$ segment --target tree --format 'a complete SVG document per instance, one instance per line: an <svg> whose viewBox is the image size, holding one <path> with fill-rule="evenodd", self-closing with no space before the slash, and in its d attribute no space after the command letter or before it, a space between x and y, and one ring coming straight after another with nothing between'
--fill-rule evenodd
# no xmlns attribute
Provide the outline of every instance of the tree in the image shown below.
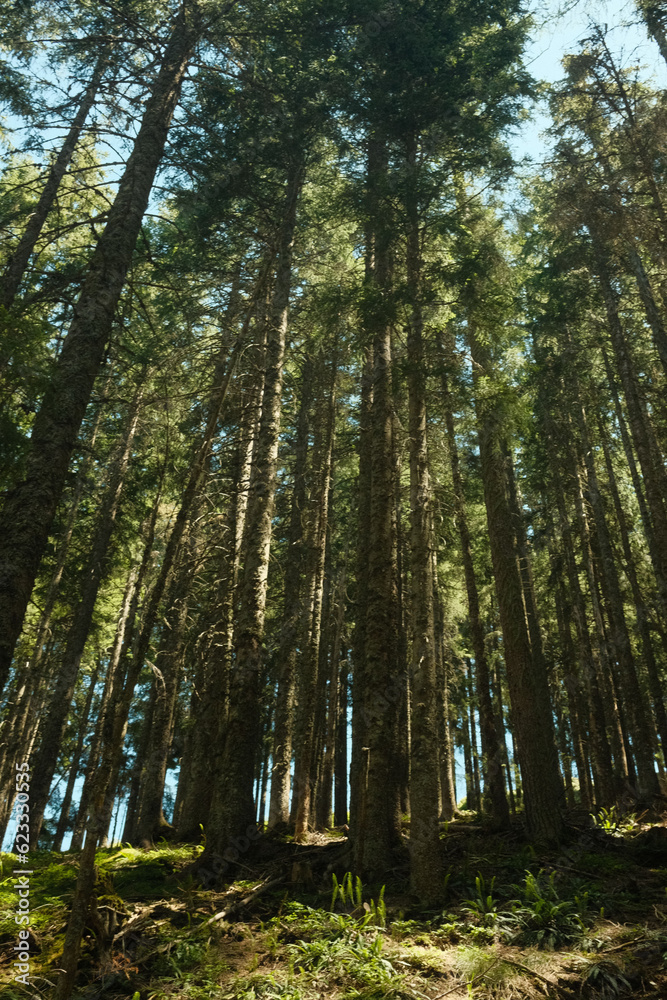
<svg viewBox="0 0 667 1000"><path fill-rule="evenodd" d="M6 683L15 646L67 472L68 465L112 329L116 307L121 294L156 173L159 166L182 83L200 28L200 14L195 4L187 2L179 10L145 114L104 229L94 253L75 310L73 320L33 427L26 479L7 496L2 510L3 540L0 550L0 619L2 635L0 642L0 690Z"/></svg>

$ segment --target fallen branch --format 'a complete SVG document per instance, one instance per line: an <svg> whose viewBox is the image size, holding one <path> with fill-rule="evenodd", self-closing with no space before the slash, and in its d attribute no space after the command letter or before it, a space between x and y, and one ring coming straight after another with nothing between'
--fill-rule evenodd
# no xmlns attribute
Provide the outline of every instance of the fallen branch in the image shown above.
<svg viewBox="0 0 667 1000"><path fill-rule="evenodd" d="M226 910L221 911L208 919L192 928L175 939L165 943L140 958L135 960L138 965L144 964L151 958L169 951L183 940L193 936L202 930L218 923L239 910L248 906L257 898L285 880L285 876L281 876L260 886L246 897L231 906Z"/></svg>
<svg viewBox="0 0 667 1000"><path fill-rule="evenodd" d="M505 957L502 961L540 980L550 986L555 986L555 983L529 967L513 960Z"/></svg>
<svg viewBox="0 0 667 1000"><path fill-rule="evenodd" d="M253 902L259 897L275 886L285 881L285 876L281 876L258 887L244 899L240 900L233 904L226 910L221 911L210 918L202 924L198 925L197 929L211 925L225 919L237 911L246 907Z"/></svg>
<svg viewBox="0 0 667 1000"><path fill-rule="evenodd" d="M638 937L609 948L602 949L600 953L609 953L619 951L641 941L647 940L647 936L643 934Z"/></svg>

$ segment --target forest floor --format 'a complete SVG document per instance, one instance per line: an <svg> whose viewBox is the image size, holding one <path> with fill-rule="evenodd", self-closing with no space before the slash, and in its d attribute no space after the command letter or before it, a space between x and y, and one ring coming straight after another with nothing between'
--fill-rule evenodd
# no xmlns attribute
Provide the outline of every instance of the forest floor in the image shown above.
<svg viewBox="0 0 667 1000"><path fill-rule="evenodd" d="M443 825L442 841L446 872L445 905L426 912L408 892L407 851L384 885L362 885L345 877L350 867L349 849L341 831L312 835L306 845L266 837L229 869L235 880L216 890L203 888L196 870L202 848L161 843L155 849L115 848L99 852L97 898L86 935L75 996L81 1000L128 998L135 1000L268 1000L331 997L341 1000L442 1000L446 997L506 1000L546 996L564 1000L624 997L667 999L667 826L632 817L619 825L602 813L595 827L586 829L584 816L561 852L537 854L517 830L493 836L467 818ZM3 854L0 896L0 979L5 1000L52 995L77 868L76 855L43 852L30 855L31 986L13 983L17 927L16 856ZM343 884L332 911L333 883Z"/></svg>

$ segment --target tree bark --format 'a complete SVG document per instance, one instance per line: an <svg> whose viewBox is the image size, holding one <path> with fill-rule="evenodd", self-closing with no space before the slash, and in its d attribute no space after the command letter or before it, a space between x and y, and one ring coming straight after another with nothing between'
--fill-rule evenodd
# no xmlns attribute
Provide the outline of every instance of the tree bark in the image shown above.
<svg viewBox="0 0 667 1000"><path fill-rule="evenodd" d="M637 452L652 523L655 567L657 578L664 596L667 586L667 512L665 508L664 483L664 468L661 472L655 457L659 453L648 417L640 399L636 384L636 380L618 310L618 297L613 287L608 267L596 234L595 237L596 268L599 278L607 315L608 325L618 370L626 401L630 430Z"/></svg>
<svg viewBox="0 0 667 1000"><path fill-rule="evenodd" d="M439 763L440 785L440 819L450 821L457 814L456 790L453 770L455 765L451 731L451 717L449 692L450 664L450 652L446 645L443 601L436 581L437 571L434 545L433 557L434 597L437 693L436 701L439 717Z"/></svg>
<svg viewBox="0 0 667 1000"><path fill-rule="evenodd" d="M304 518L306 514L306 475L310 426L309 414L312 391L312 362L307 358L302 375L299 408L296 431L294 466L294 478L284 584L283 620L281 628L278 662L280 666L276 707L273 760L268 825L270 829L288 824L290 812L290 772L292 757L298 630L301 613L302 590Z"/></svg>
<svg viewBox="0 0 667 1000"><path fill-rule="evenodd" d="M410 678L411 709L410 718L410 886L423 902L431 903L440 898L442 869L439 834L439 760L434 613L434 592L430 486L427 429L426 384L423 319L421 305L421 262L415 151L412 147L409 156L412 178L408 209L407 279L411 313L407 336L410 490L410 557L411 645Z"/></svg>
<svg viewBox="0 0 667 1000"><path fill-rule="evenodd" d="M665 709L664 696L652 640L648 610L639 583L634 556L632 551L625 512L622 506L608 443L604 427L600 424L601 437L608 482L614 506L617 523L619 527L625 563L625 570L631 589L635 606L643 658L646 666L654 712L663 755L667 755L667 713Z"/></svg>
<svg viewBox="0 0 667 1000"><path fill-rule="evenodd" d="M229 707L229 688L233 640L234 604L237 590L242 542L245 526L252 455L255 446L262 404L264 355L266 343L266 316L262 305L257 309L267 291L271 254L265 262L256 284L237 342L242 350L249 341L251 321L255 320L253 342L243 354L250 362L246 385L241 394L241 413L235 474L236 490L226 515L221 577L210 640L202 654L203 661L197 675L191 701L190 718L193 724L183 757L174 820L180 839L189 840L199 837L201 825L207 827L214 788L214 778L223 748ZM218 393L226 394L234 370L233 359L222 345L209 404L211 416L218 420L221 410ZM235 389L242 377L240 373L234 380ZM230 303L228 319L234 314Z"/></svg>
<svg viewBox="0 0 667 1000"><path fill-rule="evenodd" d="M108 484L101 502L87 566L83 576L81 595L68 636L52 697L41 735L40 746L33 765L34 775L31 790L31 838L33 845L37 844L49 795L50 784L56 769L60 745L66 724L83 654L87 643L99 591L106 574L107 553L114 529L124 483L131 457L134 439L138 424L142 393L140 388L136 393L127 417L123 438L110 470Z"/></svg>
<svg viewBox="0 0 667 1000"><path fill-rule="evenodd" d="M604 669L600 636L596 627L592 637L589 631L584 598L575 561L572 536L566 510L559 471L554 463L555 490L570 596L568 606L572 605L577 632L580 661L579 673L586 686L590 710L589 716L596 803L600 806L609 807L616 800L616 787L610 742L607 737L610 732L613 739L613 748L618 757L618 731L604 697ZM588 568L588 556L584 555L584 565ZM558 462L558 456L554 454L554 462Z"/></svg>
<svg viewBox="0 0 667 1000"><path fill-rule="evenodd" d="M366 715L364 703L366 685L366 628L368 609L371 506L371 461L372 453L371 420L373 393L373 363L372 346L367 346L365 353L361 381L359 424L359 469L357 485L357 548L353 645L352 698L352 735L350 781L350 807L349 814L350 836L352 843L357 842L365 791L365 777ZM371 270L367 259L367 273Z"/></svg>
<svg viewBox="0 0 667 1000"><path fill-rule="evenodd" d="M84 490L94 459L94 451L104 412L100 405L85 444L84 457L77 475L63 531L57 542L54 565L36 630L36 636L25 670L16 670L15 686L22 692L9 719L0 725L3 742L0 767L0 791L6 796L0 808L0 843L12 809L15 793L14 760L29 758L36 734L37 721L44 704L45 695L50 679L48 662L45 663L45 646L51 633L51 621L60 591L60 586ZM12 754L6 753L11 745Z"/></svg>
<svg viewBox="0 0 667 1000"><path fill-rule="evenodd" d="M643 483L637 465L616 382L616 378L607 351L602 347L602 355L609 388L612 398L616 417L626 459L639 509L653 569L656 579L658 590L658 596L664 614L667 618L667 579L662 571L661 557L658 549L650 513L647 505Z"/></svg>
<svg viewBox="0 0 667 1000"><path fill-rule="evenodd" d="M318 803L318 828L327 829L331 826L332 812L332 795L338 732L341 709L340 704L340 686L339 682L341 653L346 606L345 600L347 581L345 562L339 571L334 594L333 638L329 660L329 675L326 737Z"/></svg>
<svg viewBox="0 0 667 1000"><path fill-rule="evenodd" d="M558 574L555 595L555 606L561 646L563 681L567 695L567 701L569 709L573 754L579 782L580 803L582 808L589 810L593 807L593 790L591 786L586 755L586 727L582 724L581 697L581 679L576 669L577 656L565 611L566 603L563 579Z"/></svg>
<svg viewBox="0 0 667 1000"><path fill-rule="evenodd" d="M337 359L335 350L331 363L331 379L322 430L316 433L314 464L316 468L311 529L307 534L311 545L306 557L307 569L306 600L303 608L307 617L302 633L308 637L300 662L297 689L296 745L294 778L297 801L295 840L303 839L307 833L312 799L312 767L315 731L314 727L318 679L326 547L332 459L335 425L335 391L337 375Z"/></svg>
<svg viewBox="0 0 667 1000"><path fill-rule="evenodd" d="M70 850L80 850L82 846L88 815L92 782L99 760L102 735L102 728L108 702L116 674L118 670L125 642L126 631L130 622L134 623L141 584L153 546L153 532L149 529L148 540L144 547L144 555L140 566L135 563L131 569L127 580L106 673L105 684L100 703L97 722L88 755L84 781L73 829ZM154 518L157 512L156 503Z"/></svg>
<svg viewBox="0 0 667 1000"><path fill-rule="evenodd" d="M583 448L588 481L588 492L594 513L596 530L601 559L603 589L609 609L609 617L612 640L620 670L622 699L629 717L638 781L638 795L643 799L659 793L657 777L653 760L653 749L649 738L647 714L631 647L618 575L606 518L598 483L596 466L589 436L585 411L581 401L576 400L576 416Z"/></svg>
<svg viewBox="0 0 667 1000"><path fill-rule="evenodd" d="M334 789L334 826L339 827L346 826L348 822L348 691L349 665L349 653L346 648L345 655L340 664L339 682L339 695L338 699L339 709L336 733L335 762Z"/></svg>
<svg viewBox="0 0 667 1000"><path fill-rule="evenodd" d="M285 207L280 235L276 278L272 302L261 420L251 479L246 520L244 564L239 587L239 601L234 642L235 657L230 680L230 704L225 744L211 808L207 849L224 855L231 843L232 838L254 836L256 830L253 794L254 771L259 735L259 701L260 679L263 663L262 639L264 627L282 396L283 364L289 312L293 244L298 200L303 174L301 163L295 161L290 166L286 190Z"/></svg>
<svg viewBox="0 0 667 1000"><path fill-rule="evenodd" d="M475 811L481 811L482 803L482 795L481 782L475 713L475 683L471 658L466 657L465 661L466 667L466 683L467 695L466 699L467 713L467 719L469 725L472 771L475 799Z"/></svg>
<svg viewBox="0 0 667 1000"><path fill-rule="evenodd" d="M456 520L460 541L468 608L468 618L475 661L475 675L480 716L480 723L485 791L485 803L491 824L498 829L507 829L509 825L509 811L504 785L500 742L496 728L490 689L490 680L483 628L480 614L479 597L473 561L470 534L465 506L465 495L456 440L451 398L447 373L443 371L441 382L442 386L448 446L456 508Z"/></svg>
<svg viewBox="0 0 667 1000"><path fill-rule="evenodd" d="M628 777L628 764L623 741L623 732L619 716L618 705L613 688L611 667L607 645L601 604L597 588L597 578L592 548L589 522L585 505L578 465L575 457L569 453L575 497L575 505L581 543L581 556L588 583L589 597L593 614L594 628L594 641L597 653L594 662L597 673L597 681L604 708L604 714L612 752L614 768L615 794L619 795Z"/></svg>
<svg viewBox="0 0 667 1000"><path fill-rule="evenodd" d="M390 330L386 329L374 339L374 353L371 475L372 479L367 607L364 643L365 663L362 692L364 719L364 785L360 813L361 821L356 843L356 869L370 877L391 867L394 850L399 843L398 786L395 769L395 750L399 694L396 690L398 672L398 641L395 610L396 600L393 534L392 530L394 497L392 439L392 407Z"/></svg>
<svg viewBox="0 0 667 1000"><path fill-rule="evenodd" d="M196 562L196 529L192 529L181 551L178 568L175 573L167 606L161 643L154 670L155 700L146 751L139 763L141 776L136 822L134 828L134 840L140 844L149 844L158 839L171 826L165 818L162 807L168 758L172 740L177 696L183 664L183 649L187 619L188 593Z"/></svg>
<svg viewBox="0 0 667 1000"><path fill-rule="evenodd" d="M491 373L489 352L482 344L469 317L468 327L472 357L482 476L496 590L503 634L504 652L512 706L513 731L517 742L529 836L542 843L558 842L564 832L560 806L562 794L546 673L537 669L533 659L526 625L521 582L516 560L511 514L506 493L505 464L502 448L503 437L500 414L494 401L482 387L482 377Z"/></svg>
<svg viewBox="0 0 667 1000"><path fill-rule="evenodd" d="M367 180L370 223L367 251L367 280L376 297L364 322L373 357L372 394L369 417L369 449L370 469L362 472L370 478L369 532L366 575L367 587L362 676L355 676L355 698L359 695L363 717L363 746L358 748L355 762L361 782L361 797L355 804L360 812L354 831L354 868L365 877L380 876L391 867L394 851L400 842L399 788L395 765L398 706L401 692L396 690L399 671L395 553L392 360L391 355L391 331L386 312L390 273L390 235L388 221L380 204L380 190L386 174L386 149L382 139L372 136L368 140Z"/></svg>
<svg viewBox="0 0 667 1000"><path fill-rule="evenodd" d="M88 723L95 689L100 668L100 662L98 658L91 675L82 714L78 722L78 732L77 741L70 765L69 775L51 850L58 853L61 849L62 841L70 822L70 812L74 788L79 771L79 766L86 736Z"/></svg>

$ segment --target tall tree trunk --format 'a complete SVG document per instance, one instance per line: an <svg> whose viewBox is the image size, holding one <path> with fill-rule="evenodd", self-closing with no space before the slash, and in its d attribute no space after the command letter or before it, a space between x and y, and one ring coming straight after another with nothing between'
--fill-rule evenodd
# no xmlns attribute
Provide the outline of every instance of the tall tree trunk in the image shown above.
<svg viewBox="0 0 667 1000"><path fill-rule="evenodd" d="M348 822L348 797L347 793L348 781L348 689L349 667L349 653L346 647L344 657L341 661L338 681L339 687L339 693L338 702L339 708L336 733L334 789L334 826L339 827L346 826Z"/></svg>
<svg viewBox="0 0 667 1000"><path fill-rule="evenodd" d="M463 752L466 793L466 810L476 811L478 807L474 778L470 736L469 719L466 702L466 696L464 692L462 702L459 706L459 732L460 738L459 745Z"/></svg>
<svg viewBox="0 0 667 1000"><path fill-rule="evenodd" d="M129 791L122 837L123 842L131 844L139 843L136 832L139 815L139 802L142 786L142 779L150 741L156 702L158 697L158 683L153 683L151 687L149 697L143 711L140 733L137 739L134 759L128 769L128 779ZM142 846L147 846L151 843L149 837Z"/></svg>
<svg viewBox="0 0 667 1000"><path fill-rule="evenodd" d="M367 607L364 642L365 662L361 693L364 716L363 784L360 808L360 828L356 835L355 868L369 877L387 870L391 866L394 849L399 844L398 785L395 765L398 701L395 690L398 672L398 639L395 614L396 600L393 531L394 484L393 479L391 358L390 333L388 328L374 339L374 377L371 434L371 496Z"/></svg>
<svg viewBox="0 0 667 1000"><path fill-rule="evenodd" d="M613 689L611 665L606 640L603 615L597 588L597 577L591 543L591 535L578 466L576 458L569 453L575 497L575 504L581 542L581 555L588 583L589 596L593 614L595 643L597 654L594 663L597 673L597 681L603 702L607 729L613 757L616 795L620 794L622 788L628 777L628 764L623 741L623 731L619 716L618 705Z"/></svg>
<svg viewBox="0 0 667 1000"><path fill-rule="evenodd" d="M350 836L352 843L357 843L365 794L366 766L366 734L367 720L364 701L367 684L366 651L366 631L368 611L371 513L372 457L371 419L373 395L373 361L372 346L368 346L365 353L361 382L359 424L359 468L357 492L357 548L353 645L352 696L352 735L350 781L350 807L349 814ZM367 250L367 278L370 271L370 251Z"/></svg>
<svg viewBox="0 0 667 1000"><path fill-rule="evenodd" d="M601 560L603 589L609 609L609 621L621 679L621 697L629 716L637 773L639 797L644 798L657 794L659 790L653 759L653 750L648 733L648 718L632 652L618 575L604 508L599 488L593 451L590 442L585 411L581 401L576 400L576 416L583 448L588 481L588 493L593 510Z"/></svg>
<svg viewBox="0 0 667 1000"><path fill-rule="evenodd" d="M613 750L618 753L617 727L612 729L613 716L604 696L606 690L603 658L600 635L596 627L591 637L588 625L585 603L575 559L573 540L565 502L565 493L560 470L560 459L557 448L556 438L551 420L547 417L547 440L550 446L550 463L554 486L553 493L556 503L565 564L570 594L568 605L572 605L578 638L579 674L586 687L590 709L590 732L597 804L609 807L615 801L616 791L611 749L607 736L607 724L612 730L614 741ZM586 544L586 526L581 524L583 563L588 568L590 546ZM580 509L577 501L577 514L578 520Z"/></svg>
<svg viewBox="0 0 667 1000"><path fill-rule="evenodd" d="M596 235L596 268L600 281L617 367L626 401L630 430L638 456L652 524L656 574L664 599L667 586L667 511L665 507L664 484L664 468L654 460L658 450L650 423L638 393L635 376L618 310L618 297L613 287L607 263Z"/></svg>
<svg viewBox="0 0 667 1000"><path fill-rule="evenodd" d="M114 640L108 662L104 688L99 706L97 722L89 750L84 781L74 823L70 850L80 850L82 846L88 815L92 782L99 760L101 745L103 723L110 695L121 660L128 624L134 621L142 581L153 549L154 531L149 528L147 542L144 546L143 558L140 565L134 564L129 573L118 618ZM152 521L153 530L157 511L156 503Z"/></svg>
<svg viewBox="0 0 667 1000"><path fill-rule="evenodd" d="M273 722L274 706L272 703L269 707L265 737L262 749L261 764L261 779L258 783L257 807L257 824L259 829L263 831L265 820L269 770L269 763L272 750L271 741L268 737L273 728Z"/></svg>
<svg viewBox="0 0 667 1000"><path fill-rule="evenodd" d="M134 838L140 844L150 843L158 839L170 825L164 816L162 807L168 758L172 740L177 696L183 663L183 648L187 618L188 592L194 572L193 567L196 562L196 530L192 528L186 542L181 549L178 568L175 573L171 588L162 639L156 660L154 681L156 696L151 723L149 743L141 763L141 779Z"/></svg>
<svg viewBox="0 0 667 1000"><path fill-rule="evenodd" d="M325 748L320 786L320 800L318 804L318 827L325 829L329 828L331 824L333 782L340 712L340 689L339 682L341 651L346 607L345 598L347 582L346 566L345 562L339 571L334 594L335 615L333 619L333 638L329 660L329 692Z"/></svg>
<svg viewBox="0 0 667 1000"><path fill-rule="evenodd" d="M590 782L585 750L585 728L582 724L581 697L581 680L576 668L577 658L568 621L565 612L566 603L563 580L558 574L555 595L555 606L561 646L563 681L567 695L567 701L569 709L573 752L579 783L580 802L583 809L590 810L593 804L593 793Z"/></svg>
<svg viewBox="0 0 667 1000"><path fill-rule="evenodd" d="M369 441L370 471L370 504L367 575L366 618L364 626L364 660L359 695L363 717L363 745L357 749L356 765L361 779L359 817L354 830L354 865L358 872L372 878L391 867L394 850L400 842L399 786L396 773L397 718L400 695L396 690L399 668L395 550L392 362L391 353L391 330L385 312L390 279L390 227L379 198L386 173L386 148L382 139L372 135L368 141L367 187L372 234L367 251L367 279L377 298L366 317L366 333L372 345L373 379ZM355 699L359 679L355 674Z"/></svg>
<svg viewBox="0 0 667 1000"><path fill-rule="evenodd" d="M70 764L69 775L51 850L58 853L61 849L62 841L70 822L70 812L74 788L79 772L79 766L86 736L89 718L95 689L100 668L100 662L98 658L91 675L82 714L78 720L78 733L76 746Z"/></svg>
<svg viewBox="0 0 667 1000"><path fill-rule="evenodd" d="M602 424L600 428L608 483L612 497L617 522L619 527L625 561L625 569L631 588L637 616L637 625L641 640L643 657L647 672L657 727L664 758L667 759L667 715L661 681L654 651L647 607L640 587L629 535L626 517L621 502L608 443Z"/></svg>
<svg viewBox="0 0 667 1000"><path fill-rule="evenodd" d="M113 322L157 170L162 158L171 120L179 98L181 86L199 30L199 11L195 0L184 0L164 55L162 64L102 235L96 245L70 327L33 426L25 480L9 491L0 516L0 691L7 680L16 643L67 474L71 456L111 334ZM72 986L65 974L58 988L61 999Z"/></svg>
<svg viewBox="0 0 667 1000"><path fill-rule="evenodd" d="M296 733L297 739L294 776L297 801L295 840L303 839L307 833L312 799L312 767L315 731L315 714L318 680L325 563L332 459L335 424L335 392L337 373L337 359L335 349L331 364L330 384L324 419L320 423L321 430L317 431L314 449L315 479L313 501L312 528L307 535L310 539L310 551L307 556L307 579L304 609L308 619L303 628L309 639L299 663Z"/></svg>
<svg viewBox="0 0 667 1000"><path fill-rule="evenodd" d="M477 731L475 713L476 706L475 701L475 684L471 659L467 656L465 660L467 676L467 702L469 725L473 777L475 793L475 809L481 812L482 800L482 795L477 738Z"/></svg>
<svg viewBox="0 0 667 1000"><path fill-rule="evenodd" d="M440 818L446 821L451 820L457 814L456 789L453 777L454 758L451 729L449 690L450 664L450 654L445 641L445 631L444 608L437 582L437 568L435 546L433 546L433 559L435 631L437 692L436 701L439 717L439 763L440 785Z"/></svg>
<svg viewBox="0 0 667 1000"><path fill-rule="evenodd" d="M11 696L7 701L5 709L9 716L3 730L3 736L5 753L0 786L3 792L3 798L0 804L0 844L4 841L7 826L10 819L16 795L15 760L30 760L39 729L40 717L47 699L47 693L57 669L57 665L52 654L56 643L55 634L48 638L42 637L40 648L39 669L32 678L27 676L16 694L18 703L14 709Z"/></svg>
<svg viewBox="0 0 667 1000"><path fill-rule="evenodd" d="M412 890L426 903L435 902L441 894L441 858L439 834L439 754L437 718L435 633L433 597L434 593L430 485L428 454L424 336L421 303L421 262L415 149L411 148L409 157L412 179L408 208L407 278L411 313L407 337L410 483L410 535L411 627L410 695L411 699L410 730L410 878Z"/></svg>
<svg viewBox="0 0 667 1000"><path fill-rule="evenodd" d="M72 496L62 533L57 542L54 564L39 619L31 654L24 670L16 670L15 684L22 694L14 703L16 707L0 727L2 742L0 749L0 791L5 797L0 808L0 843L12 809L15 793L14 763L16 759L28 759L36 733L36 723L43 706L50 679L48 662L45 665L45 645L51 632L51 621L60 591L60 587L83 494L94 459L96 443L103 417L103 407L99 407L85 444L84 457L76 477ZM6 753L11 746L12 752Z"/></svg>
<svg viewBox="0 0 667 1000"><path fill-rule="evenodd" d="M625 455L639 509L653 569L658 585L658 594L664 614L667 618L667 580L662 571L662 564L645 495L644 486L638 468L616 383L616 377L611 365L607 351L603 347L601 351L614 408Z"/></svg>
<svg viewBox="0 0 667 1000"><path fill-rule="evenodd" d="M194 723L184 752L178 794L179 811L174 817L180 839L189 840L200 836L200 827L208 824L215 775L223 747L229 706L229 688L233 640L234 604L238 583L242 540L245 527L252 456L257 436L262 403L264 359L266 343L267 318L261 301L267 294L270 254L260 273L237 342L243 348L249 341L251 321L255 319L253 342L244 353L250 361L249 383L242 392L238 448L235 474L236 490L227 512L220 585L211 639L202 655L202 663L192 695L190 716ZM222 346L210 402L211 411L219 413L217 391L226 392L233 372L232 358L226 359L226 347ZM230 319L233 311L231 304L227 311Z"/></svg>
<svg viewBox="0 0 667 1000"><path fill-rule="evenodd" d="M545 658L530 555L519 488L516 479L512 450L504 440L503 451L506 465L508 502L512 518L515 542L523 593L531 650L536 670L547 674L547 666Z"/></svg>
<svg viewBox="0 0 667 1000"><path fill-rule="evenodd" d="M244 564L239 587L239 601L234 642L235 657L230 681L230 703L225 744L211 808L207 848L221 854L229 847L231 838L253 836L256 830L253 794L254 771L259 735L259 690L263 662L262 639L264 626L282 397L283 364L289 312L293 244L298 200L303 174L301 164L295 161L291 164L287 183L284 215L279 240L279 250L267 348L267 362L261 420L253 462L246 519Z"/></svg>
<svg viewBox="0 0 667 1000"><path fill-rule="evenodd" d="M505 733L507 728L506 719L503 703L503 692L500 663L499 659L497 638L494 643L495 649L495 666L491 674L491 687L494 704L494 713L496 717L496 728L501 740L501 751L503 766L508 788L508 800L511 816L516 815L517 804L515 799L513 783Z"/></svg>
<svg viewBox="0 0 667 1000"><path fill-rule="evenodd" d="M491 373L489 352L482 344L469 317L468 329L472 354L482 476L496 590L503 634L504 652L512 706L513 731L517 742L529 836L540 842L558 842L562 836L563 822L560 807L562 793L554 735L546 672L537 669L532 654L525 619L521 581L516 560L511 513L506 493L505 463L502 451L503 435L500 412L488 389L483 388L483 377Z"/></svg>
<svg viewBox="0 0 667 1000"><path fill-rule="evenodd" d="M480 731L482 750L485 791L485 803L492 825L499 829L507 829L509 825L509 811L504 786L500 740L496 728L490 689L490 681L483 629L480 613L479 598L473 561L470 534L465 506L465 495L456 439L451 397L447 375L444 371L441 379L450 463L456 506L456 520L460 541L468 608L468 618L475 661L475 675L480 716ZM452 356L451 346L448 355Z"/></svg>
<svg viewBox="0 0 667 1000"><path fill-rule="evenodd" d="M87 566L84 573L80 600L75 610L74 617L68 636L53 694L42 732L40 746L33 765L34 775L31 790L31 840L36 846L48 800L50 784L56 769L61 740L66 724L82 658L88 639L98 594L106 574L107 553L114 529L122 491L131 456L134 439L138 423L142 392L138 389L128 414L123 438L110 470L108 484L101 502Z"/></svg>
<svg viewBox="0 0 667 1000"><path fill-rule="evenodd" d="M306 514L306 474L310 425L309 413L312 393L312 362L307 358L302 374L295 443L294 476L284 584L283 616L278 657L279 671L274 738L274 745L268 825L270 829L288 824L290 811L290 770L292 757L298 630L301 611L302 589L304 518Z"/></svg>
<svg viewBox="0 0 667 1000"><path fill-rule="evenodd" d="M409 540L403 527L402 466L401 452L403 448L398 417L394 411L392 431L394 458L394 507L392 529L394 540L394 560L396 572L396 619L398 634L398 673L396 679L396 694L398 701L396 722L397 730L395 747L396 753L396 769L398 788L399 811L401 815L410 815L410 799L409 795L411 754L409 637L411 629L411 618L409 594ZM436 572L435 566L432 572L435 580ZM432 551L435 557L434 545Z"/></svg>
<svg viewBox="0 0 667 1000"><path fill-rule="evenodd" d="M327 650L325 644L325 637L320 634L319 655L319 661L317 671L317 686L315 700L315 709L313 723L313 735L310 772L310 801L308 817L308 829L318 829L325 828L325 824L318 821L318 806L321 796L321 785L324 763L327 710L328 705L327 698ZM328 590L330 577L327 573L324 590L322 618L325 619L329 597ZM298 757L295 752L295 772Z"/></svg>
<svg viewBox="0 0 667 1000"><path fill-rule="evenodd" d="M575 803L572 776L572 760L573 756L568 745L568 729L562 707L561 691L558 686L554 685L555 689L553 699L559 752L565 788L566 802L569 809L574 808Z"/></svg>

